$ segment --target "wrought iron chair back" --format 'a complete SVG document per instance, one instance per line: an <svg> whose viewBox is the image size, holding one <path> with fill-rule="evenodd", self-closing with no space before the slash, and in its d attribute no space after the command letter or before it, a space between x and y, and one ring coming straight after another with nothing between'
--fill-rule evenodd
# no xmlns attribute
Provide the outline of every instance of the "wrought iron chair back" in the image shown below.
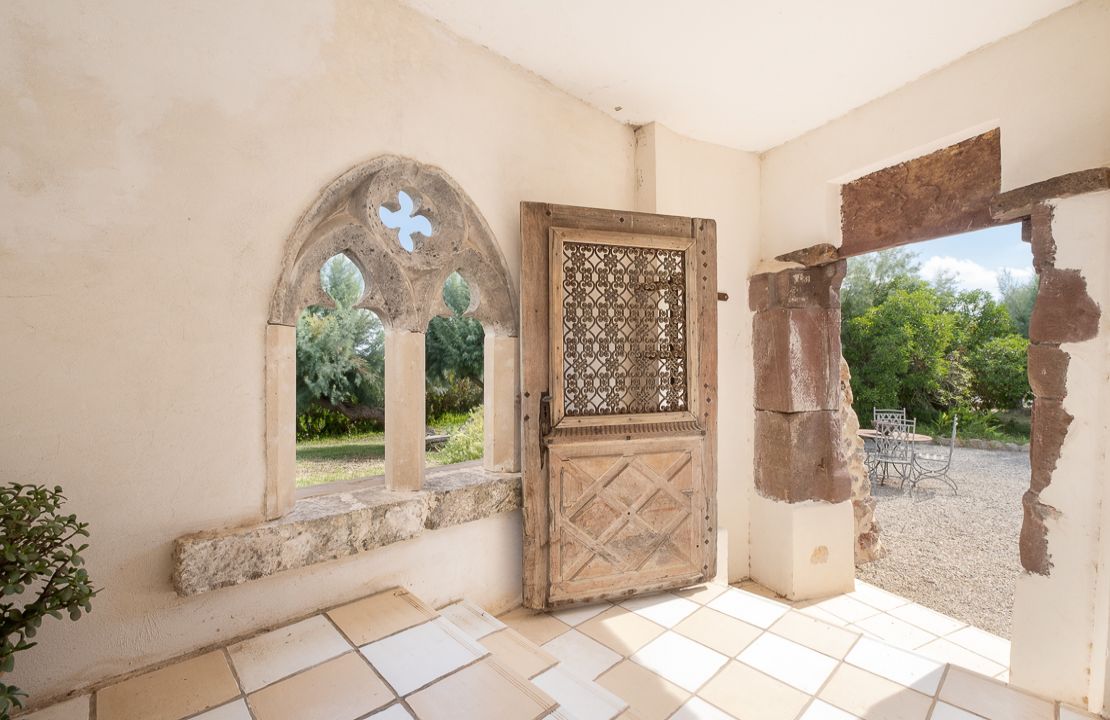
<svg viewBox="0 0 1110 720"><path fill-rule="evenodd" d="M954 494L958 492L957 483L949 476L957 436L958 418L954 416L951 433L946 451L934 453L921 453L914 456L914 471L911 477L911 491L921 480L932 479L940 479L953 489Z"/></svg>
<svg viewBox="0 0 1110 720"><path fill-rule="evenodd" d="M879 431L875 440L877 458L878 462L897 465L911 465L914 457L914 444L913 439L916 429L916 419L905 419L901 420L889 419L882 426L875 428Z"/></svg>
<svg viewBox="0 0 1110 720"><path fill-rule="evenodd" d="M873 407L872 427L876 430L882 432L885 426L892 422L904 422L906 419L906 411L904 408L896 409L885 409Z"/></svg>

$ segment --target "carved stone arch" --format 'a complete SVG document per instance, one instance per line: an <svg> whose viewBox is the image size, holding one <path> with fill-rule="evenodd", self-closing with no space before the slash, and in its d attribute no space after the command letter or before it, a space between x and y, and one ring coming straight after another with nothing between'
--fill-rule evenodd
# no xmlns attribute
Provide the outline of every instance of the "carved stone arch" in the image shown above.
<svg viewBox="0 0 1110 720"><path fill-rule="evenodd" d="M356 306L376 312L386 330L386 485L393 490L418 490L422 486L424 466L424 334L431 319L446 312L442 289L450 273L458 271L471 288L472 300L466 314L481 321L485 330L485 469L509 473L519 470L519 366L517 296L504 257L486 221L472 200L442 169L399 156L383 155L355 166L327 185L300 219L287 241L280 274L271 302L267 332L267 481L263 512L271 519L292 510L295 500L295 328L301 312L310 305L334 306L322 287L320 270L329 258L344 253L359 268L365 282L364 294ZM401 243L398 227L410 225L411 250Z"/></svg>

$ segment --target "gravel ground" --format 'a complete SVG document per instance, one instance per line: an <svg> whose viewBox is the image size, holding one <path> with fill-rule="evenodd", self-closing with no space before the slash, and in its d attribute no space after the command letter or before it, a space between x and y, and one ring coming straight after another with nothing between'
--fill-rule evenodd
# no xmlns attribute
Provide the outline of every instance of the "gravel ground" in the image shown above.
<svg viewBox="0 0 1110 720"><path fill-rule="evenodd" d="M897 479L884 486L873 485L873 496L877 499L876 517L881 527L880 534L887 556L857 569L858 578L1003 637L1009 639L1015 582L1021 570L1018 554L1018 539L1022 517L1021 496L1029 485L1030 469L1028 453L955 448L951 474L960 488L957 496L939 480L923 481L912 495L897 488Z"/></svg>

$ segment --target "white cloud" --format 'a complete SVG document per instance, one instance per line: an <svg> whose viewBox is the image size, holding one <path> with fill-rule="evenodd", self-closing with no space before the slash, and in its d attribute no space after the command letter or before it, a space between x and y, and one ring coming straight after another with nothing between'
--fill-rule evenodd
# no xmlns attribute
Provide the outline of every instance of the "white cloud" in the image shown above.
<svg viewBox="0 0 1110 720"><path fill-rule="evenodd" d="M989 269L971 260L961 259L949 256L933 256L924 261L920 271L923 278L932 282L940 274L950 274L954 276L960 289L967 290L979 289L989 292L997 298L999 294L998 277L1000 270L1008 270L1019 279L1031 277L1034 271L1031 267L1023 268L1005 268Z"/></svg>

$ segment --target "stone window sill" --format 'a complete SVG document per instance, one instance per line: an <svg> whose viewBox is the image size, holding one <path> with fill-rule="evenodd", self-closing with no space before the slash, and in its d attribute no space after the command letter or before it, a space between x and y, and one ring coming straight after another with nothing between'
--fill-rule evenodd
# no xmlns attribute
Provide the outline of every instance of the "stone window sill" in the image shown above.
<svg viewBox="0 0 1110 720"><path fill-rule="evenodd" d="M428 470L422 490L410 492L392 492L377 478L300 492L293 510L279 519L255 525L202 532L180 537L175 541L173 583L178 595L189 596L298 568L333 560L416 537L425 531L456 525L519 509L523 505L520 474L487 472L476 462Z"/></svg>

